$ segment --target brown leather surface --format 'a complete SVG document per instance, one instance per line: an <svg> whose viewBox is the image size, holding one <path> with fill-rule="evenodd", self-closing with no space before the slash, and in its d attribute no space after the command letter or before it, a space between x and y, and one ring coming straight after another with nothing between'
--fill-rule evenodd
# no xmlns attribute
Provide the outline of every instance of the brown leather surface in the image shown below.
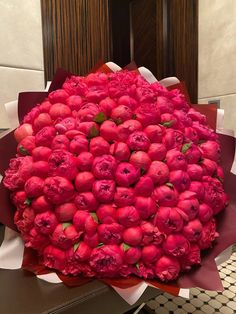
<svg viewBox="0 0 236 314"><path fill-rule="evenodd" d="M118 314L126 312L131 308L113 289L98 281L93 281L81 287L68 288L63 284L50 284L38 279L30 273L22 270L6 270L0 269L0 314L33 314L50 313L87 314ZM138 302L132 307L134 307L151 298L155 297L159 293L157 289L148 288ZM3 232L3 228L0 226L0 244Z"/></svg>

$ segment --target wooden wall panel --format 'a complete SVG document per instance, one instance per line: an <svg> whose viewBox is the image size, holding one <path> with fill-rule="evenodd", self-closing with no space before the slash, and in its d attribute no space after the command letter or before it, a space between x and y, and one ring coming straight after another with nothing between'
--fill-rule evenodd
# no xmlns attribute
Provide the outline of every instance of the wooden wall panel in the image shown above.
<svg viewBox="0 0 236 314"><path fill-rule="evenodd" d="M82 75L88 72L95 64L99 60L109 61L111 57L111 37L109 23L108 0L41 0L43 36L44 51L45 79L51 80L57 68L61 67L73 73Z"/></svg>

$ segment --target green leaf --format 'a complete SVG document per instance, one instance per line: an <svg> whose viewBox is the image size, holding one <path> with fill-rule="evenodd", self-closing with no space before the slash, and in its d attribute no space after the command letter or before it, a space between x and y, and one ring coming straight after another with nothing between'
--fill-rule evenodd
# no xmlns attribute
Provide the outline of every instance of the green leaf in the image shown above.
<svg viewBox="0 0 236 314"><path fill-rule="evenodd" d="M214 177L217 179L222 183L224 182L223 178L222 178L218 176Z"/></svg>
<svg viewBox="0 0 236 314"><path fill-rule="evenodd" d="M202 140L204 139L198 141L199 146L200 145L206 142L206 140Z"/></svg>
<svg viewBox="0 0 236 314"><path fill-rule="evenodd" d="M105 121L107 119L104 113L103 112L99 112L94 118L94 122L101 123Z"/></svg>
<svg viewBox="0 0 236 314"><path fill-rule="evenodd" d="M127 251L130 247L128 244L124 243L123 242L123 247L124 251Z"/></svg>
<svg viewBox="0 0 236 314"><path fill-rule="evenodd" d="M115 120L116 125L118 125L122 124L122 119L119 118Z"/></svg>
<svg viewBox="0 0 236 314"><path fill-rule="evenodd" d="M136 267L139 272L140 270L139 263L136 263L135 266Z"/></svg>
<svg viewBox="0 0 236 314"><path fill-rule="evenodd" d="M23 155L29 155L29 152L22 146L20 146L19 149L20 154Z"/></svg>
<svg viewBox="0 0 236 314"><path fill-rule="evenodd" d="M105 245L101 242L97 245L97 248L99 248Z"/></svg>
<svg viewBox="0 0 236 314"><path fill-rule="evenodd" d="M74 252L77 250L80 244L80 242L75 244L74 244L73 248Z"/></svg>
<svg viewBox="0 0 236 314"><path fill-rule="evenodd" d="M92 138L98 136L99 132L95 126L93 126L90 131L90 138Z"/></svg>
<svg viewBox="0 0 236 314"><path fill-rule="evenodd" d="M165 126L166 128L170 128L174 123L176 121L173 120L169 120L171 121L166 121L161 123L161 125Z"/></svg>
<svg viewBox="0 0 236 314"><path fill-rule="evenodd" d="M26 198L26 200L24 202L25 205L30 206L32 202L33 201L29 198Z"/></svg>
<svg viewBox="0 0 236 314"><path fill-rule="evenodd" d="M133 114L132 119L136 119L137 117L137 115L135 114Z"/></svg>
<svg viewBox="0 0 236 314"><path fill-rule="evenodd" d="M186 143L182 146L181 151L182 153L186 153L190 147L191 147L193 143L191 142L187 143Z"/></svg>
<svg viewBox="0 0 236 314"><path fill-rule="evenodd" d="M73 224L69 222L64 222L66 223L62 223L63 230L64 230L71 225Z"/></svg>
<svg viewBox="0 0 236 314"><path fill-rule="evenodd" d="M96 213L94 212L90 212L90 214L97 223L98 223L98 218Z"/></svg>
<svg viewBox="0 0 236 314"><path fill-rule="evenodd" d="M167 186L172 189L174 188L173 184L169 182L165 184Z"/></svg>
<svg viewBox="0 0 236 314"><path fill-rule="evenodd" d="M139 169L141 170L141 175L144 175L145 171L146 172L144 168Z"/></svg>

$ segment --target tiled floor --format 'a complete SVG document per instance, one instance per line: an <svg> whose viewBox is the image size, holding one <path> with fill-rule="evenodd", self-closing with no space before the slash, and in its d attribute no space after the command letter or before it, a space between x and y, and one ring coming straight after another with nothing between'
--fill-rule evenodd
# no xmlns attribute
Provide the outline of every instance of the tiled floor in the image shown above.
<svg viewBox="0 0 236 314"><path fill-rule="evenodd" d="M162 293L154 299L149 301L145 307L150 309L149 313L166 314L185 314L189 313L200 314L211 314L215 313L230 314L236 313L236 252L233 252L231 258L226 262L219 266L220 276L223 281L223 285L225 290L221 293L214 292L210 291L204 291L200 289L191 289L190 294L190 299L188 300L184 299L180 297L174 297L166 293Z"/></svg>

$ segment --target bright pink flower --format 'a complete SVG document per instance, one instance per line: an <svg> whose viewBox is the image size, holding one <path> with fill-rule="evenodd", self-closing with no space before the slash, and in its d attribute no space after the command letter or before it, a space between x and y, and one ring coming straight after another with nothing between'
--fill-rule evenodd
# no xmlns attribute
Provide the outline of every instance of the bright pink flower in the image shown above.
<svg viewBox="0 0 236 314"><path fill-rule="evenodd" d="M177 259L173 257L167 256L162 256L157 262L155 266L155 272L157 277L159 278L163 281L170 281L175 279L178 277L180 270L180 265Z"/></svg>
<svg viewBox="0 0 236 314"><path fill-rule="evenodd" d="M79 172L76 177L75 180L75 186L77 191L80 192L84 192L89 191L91 190L95 179L93 174L90 172Z"/></svg>
<svg viewBox="0 0 236 314"><path fill-rule="evenodd" d="M116 102L112 99L108 97L104 99L102 99L99 103L99 108L100 112L103 112L107 118L109 118L113 109L116 107Z"/></svg>
<svg viewBox="0 0 236 314"><path fill-rule="evenodd" d="M146 176L142 177L141 176L139 180L136 184L134 188L134 193L138 196L145 196L147 197L151 195L154 189L154 185L153 181L150 177Z"/></svg>
<svg viewBox="0 0 236 314"><path fill-rule="evenodd" d="M118 100L118 105L121 105L126 106L132 109L133 111L137 106L137 101L133 98L127 95L123 95L125 96L121 96Z"/></svg>
<svg viewBox="0 0 236 314"><path fill-rule="evenodd" d="M51 144L52 151L53 150L60 149L69 150L69 146L70 142L66 135L62 134L58 135L56 135Z"/></svg>
<svg viewBox="0 0 236 314"><path fill-rule="evenodd" d="M198 242L200 249L206 249L212 246L212 242L220 235L216 232L216 223L214 218L213 218L207 222L208 223L203 224L203 227L200 240Z"/></svg>
<svg viewBox="0 0 236 314"><path fill-rule="evenodd" d="M169 171L168 167L164 162L158 161L153 161L150 166L148 170L147 175L148 176L153 180L154 184L163 184L169 181Z"/></svg>
<svg viewBox="0 0 236 314"><path fill-rule="evenodd" d="M25 115L23 120L23 124L27 123L32 124L35 118L40 114L40 110L38 106L35 107L29 112Z"/></svg>
<svg viewBox="0 0 236 314"><path fill-rule="evenodd" d="M119 124L123 122L131 119L133 115L133 112L128 106L120 105L112 109L111 113L111 117L115 123Z"/></svg>
<svg viewBox="0 0 236 314"><path fill-rule="evenodd" d="M178 191L179 192L181 192L189 188L190 184L190 179L188 173L184 171L180 170L173 170L175 171L171 171L169 175L169 179L170 183L172 183Z"/></svg>
<svg viewBox="0 0 236 314"><path fill-rule="evenodd" d="M47 212L40 213L36 215L34 222L36 230L43 234L52 234L58 224L57 218L56 217L54 213L50 211L45 211Z"/></svg>
<svg viewBox="0 0 236 314"><path fill-rule="evenodd" d="M14 131L14 136L16 140L18 143L26 137L28 136L32 136L33 134L33 130L32 125L28 123L25 123L17 127Z"/></svg>
<svg viewBox="0 0 236 314"><path fill-rule="evenodd" d="M44 235L37 231L35 227L33 227L29 232L27 235L23 235L23 238L25 242L25 246L28 247L30 247L39 251L39 253L43 253L44 248L50 244L50 241L48 237Z"/></svg>
<svg viewBox="0 0 236 314"><path fill-rule="evenodd" d="M117 220L122 226L126 227L130 227L135 226L140 224L140 216L138 210L133 206L126 206L124 207L118 208L116 212L116 216Z"/></svg>
<svg viewBox="0 0 236 314"><path fill-rule="evenodd" d="M162 243L165 237L165 235L155 226L150 222L146 222L144 221L140 224L143 234L142 245L153 244L158 245Z"/></svg>
<svg viewBox="0 0 236 314"><path fill-rule="evenodd" d="M97 218L96 214L92 213L91 212L87 218L86 218L84 227L85 229L85 233L89 236L94 236L92 235L96 234L98 226Z"/></svg>
<svg viewBox="0 0 236 314"><path fill-rule="evenodd" d="M163 254L163 251L160 246L157 246L153 244L149 244L151 245L147 245L142 248L142 253L141 257L143 262L148 265L148 264L152 264L157 262Z"/></svg>
<svg viewBox="0 0 236 314"><path fill-rule="evenodd" d="M187 114L187 116L193 120L194 121L198 121L202 124L206 124L206 117L204 115L192 108L190 108Z"/></svg>
<svg viewBox="0 0 236 314"><path fill-rule="evenodd" d="M89 217L89 213L87 211L81 210L77 210L74 215L73 218L73 224L78 232L81 231L85 231L85 223L88 217Z"/></svg>
<svg viewBox="0 0 236 314"><path fill-rule="evenodd" d="M186 127L184 130L184 134L186 138L186 141L190 141L194 143L194 144L198 144L199 140L198 134L196 130L194 128L190 127Z"/></svg>
<svg viewBox="0 0 236 314"><path fill-rule="evenodd" d="M5 176L3 180L3 185L11 191L17 190L23 188L26 181L30 178L32 170L32 167L33 161L31 156L28 156L24 157L19 157L10 159L9 167L5 172Z"/></svg>
<svg viewBox="0 0 236 314"><path fill-rule="evenodd" d="M74 196L74 188L72 183L66 178L58 176L53 176L55 177L49 177L45 179L43 191L48 200L54 204L59 204L67 202L71 200Z"/></svg>
<svg viewBox="0 0 236 314"><path fill-rule="evenodd" d="M67 223L63 224L62 222L62 224L58 224L53 233L51 236L51 240L52 244L61 249L66 250L70 248L79 238L80 236L75 229L76 228L72 225L67 225Z"/></svg>
<svg viewBox="0 0 236 314"><path fill-rule="evenodd" d="M140 170L136 168L132 165L131 164L126 162L121 162L117 167L115 174L116 181L118 185L128 187L134 183L139 179L140 174Z"/></svg>
<svg viewBox="0 0 236 314"><path fill-rule="evenodd" d="M203 125L198 122L199 121L194 121L193 123L193 127L196 131L198 135L200 141L201 140L216 140L217 138L217 136L213 129L212 129L206 125Z"/></svg>
<svg viewBox="0 0 236 314"><path fill-rule="evenodd" d="M137 226L133 227L131 227L124 230L123 234L123 238L124 242L128 244L133 246L140 245L140 244L142 240L143 235L141 227Z"/></svg>
<svg viewBox="0 0 236 314"><path fill-rule="evenodd" d="M226 193L224 192L222 184L218 179L213 178L209 177L205 177L203 184L205 189L205 193L204 202L208 204L212 207L215 216L217 214L225 208L228 203L228 197Z"/></svg>
<svg viewBox="0 0 236 314"><path fill-rule="evenodd" d="M172 187L170 187L166 185L162 185L156 188L155 189L152 196L158 206L176 206L178 201L178 193L176 189Z"/></svg>
<svg viewBox="0 0 236 314"><path fill-rule="evenodd" d="M164 135L162 139L162 143L166 146L167 150L175 148L180 148L182 145L184 140L184 136L183 133L177 130L171 129L167 129L165 134Z"/></svg>
<svg viewBox="0 0 236 314"><path fill-rule="evenodd" d="M128 145L130 149L134 151L138 150L147 151L150 145L150 141L144 132L140 131L136 131L129 135L127 142Z"/></svg>
<svg viewBox="0 0 236 314"><path fill-rule="evenodd" d="M48 113L52 104L51 103L50 101L46 99L46 100L41 103L38 108L40 111L40 112L44 112Z"/></svg>
<svg viewBox="0 0 236 314"><path fill-rule="evenodd" d="M99 113L99 108L97 104L93 103L85 103L78 112L78 118L80 122L85 122L94 121L94 119Z"/></svg>
<svg viewBox="0 0 236 314"><path fill-rule="evenodd" d="M47 211L51 211L53 210L53 206L44 195L42 195L32 200L31 206L35 213L39 213Z"/></svg>
<svg viewBox="0 0 236 314"><path fill-rule="evenodd" d="M201 254L199 246L196 244L191 244L190 247L189 253L186 255L180 258L181 269L186 270L190 270L192 265L200 265L201 261Z"/></svg>
<svg viewBox="0 0 236 314"><path fill-rule="evenodd" d="M114 201L115 205L119 207L132 205L134 203L135 197L134 191L132 188L122 187L117 187L116 190L114 197Z"/></svg>
<svg viewBox="0 0 236 314"><path fill-rule="evenodd" d="M130 134L137 131L142 131L142 125L139 121L130 119L132 120L128 120L118 126L118 134L120 141L126 142Z"/></svg>
<svg viewBox="0 0 236 314"><path fill-rule="evenodd" d="M137 168L138 168L143 172L148 170L151 164L151 160L149 156L146 152L142 151L136 151L131 154L131 156L129 162Z"/></svg>
<svg viewBox="0 0 236 314"><path fill-rule="evenodd" d="M112 121L106 120L101 125L100 130L100 134L106 141L111 142L118 140L118 129L116 123Z"/></svg>
<svg viewBox="0 0 236 314"><path fill-rule="evenodd" d="M94 158L92 154L89 152L81 152L76 159L78 169L81 171L89 171L91 170Z"/></svg>
<svg viewBox="0 0 236 314"><path fill-rule="evenodd" d="M197 164L189 164L187 167L187 172L191 180L200 181L202 178L203 174L203 170L201 166Z"/></svg>
<svg viewBox="0 0 236 314"><path fill-rule="evenodd" d="M98 229L98 235L101 242L105 244L120 244L122 241L122 234L124 227L120 224L116 223L113 223L109 224L99 224Z"/></svg>
<svg viewBox="0 0 236 314"><path fill-rule="evenodd" d="M98 205L97 201L92 192L84 192L76 195L75 198L74 202L76 206L79 210L83 210L92 211L96 210L96 209Z"/></svg>
<svg viewBox="0 0 236 314"><path fill-rule="evenodd" d="M98 218L101 223L107 224L116 222L116 208L111 205L107 204L104 204L100 205L96 212Z"/></svg>
<svg viewBox="0 0 236 314"><path fill-rule="evenodd" d="M190 246L190 245L187 239L181 234L170 234L164 241L162 247L164 251L168 254L173 256L178 257L188 254Z"/></svg>
<svg viewBox="0 0 236 314"><path fill-rule="evenodd" d="M44 260L43 262L46 267L52 268L61 271L65 268L66 264L66 255L64 251L51 245L48 245L44 250L43 254Z"/></svg>
<svg viewBox="0 0 236 314"><path fill-rule="evenodd" d="M203 170L203 175L206 176L212 176L216 174L217 168L217 163L215 161L205 158L202 160L201 160L200 164Z"/></svg>
<svg viewBox="0 0 236 314"><path fill-rule="evenodd" d="M45 146L50 148L51 146L51 144L56 134L56 130L55 127L51 126L46 126L37 132L35 136L35 142L36 146Z"/></svg>
<svg viewBox="0 0 236 314"><path fill-rule="evenodd" d="M98 135L99 133L99 128L98 124L92 121L90 122L79 122L77 125L77 130L84 134L87 138L92 138Z"/></svg>
<svg viewBox="0 0 236 314"><path fill-rule="evenodd" d="M82 105L82 98L78 95L71 95L73 96L69 96L66 100L66 105L72 110L74 110L79 111Z"/></svg>
<svg viewBox="0 0 236 314"><path fill-rule="evenodd" d="M90 258L92 250L85 242L82 241L78 243L78 247L75 251L74 255L75 259L81 262L87 261Z"/></svg>
<svg viewBox="0 0 236 314"><path fill-rule="evenodd" d="M48 96L48 98L51 103L55 103L60 102L64 103L65 101L69 96L69 94L63 89L58 89L56 90L51 92Z"/></svg>
<svg viewBox="0 0 236 314"><path fill-rule="evenodd" d="M195 219L190 221L184 226L183 231L183 235L191 242L197 242L201 236L202 229L202 225L200 221L197 219Z"/></svg>
<svg viewBox="0 0 236 314"><path fill-rule="evenodd" d="M160 207L157 212L154 218L153 222L154 226L157 226L160 231L166 233L164 234L169 234L174 232L178 232L182 230L183 226L183 219L181 215L176 207Z"/></svg>
<svg viewBox="0 0 236 314"><path fill-rule="evenodd" d="M157 106L159 109L161 113L173 113L174 109L173 102L172 104L171 100L166 97L160 96L158 97L157 98Z"/></svg>
<svg viewBox="0 0 236 314"><path fill-rule="evenodd" d="M173 150L169 150L166 155L166 163L170 170L184 170L184 172L187 168L187 162L184 154L179 151L172 149Z"/></svg>
<svg viewBox="0 0 236 314"><path fill-rule="evenodd" d="M161 143L152 143L149 148L148 150L148 154L151 159L151 160L155 161L163 161L165 159L167 150L166 151L166 147Z"/></svg>
<svg viewBox="0 0 236 314"><path fill-rule="evenodd" d="M47 113L41 113L34 119L33 123L33 127L36 132L40 130L42 128L46 126L50 126L52 124L52 120L50 115Z"/></svg>
<svg viewBox="0 0 236 314"><path fill-rule="evenodd" d="M197 163L201 160L202 154L198 146L197 146L193 144L192 144L184 154L186 159L189 164L193 164Z"/></svg>
<svg viewBox="0 0 236 314"><path fill-rule="evenodd" d="M35 217L34 212L30 207L27 207L22 211L17 210L15 213L14 218L14 222L18 229L22 234L25 234L29 232L29 230L33 228L34 226L34 221Z"/></svg>
<svg viewBox="0 0 236 314"><path fill-rule="evenodd" d="M18 209L23 210L27 207L27 205L26 201L27 197L25 191L17 191L13 193L12 192L11 199L13 203Z"/></svg>
<svg viewBox="0 0 236 314"><path fill-rule="evenodd" d="M57 149L59 150L54 150L49 158L48 162L49 166L49 175L54 176L59 176L64 177L70 180L76 179L75 178L78 172L76 165L76 160L74 156L69 152L62 149Z"/></svg>
<svg viewBox="0 0 236 314"><path fill-rule="evenodd" d="M84 242L89 246L92 248L96 248L99 244L99 238L97 233L96 233L92 235L85 234L84 237Z"/></svg>
<svg viewBox="0 0 236 314"><path fill-rule="evenodd" d="M34 151L35 145L35 136L27 136L21 140L17 146L17 153L22 156L28 155L32 154L33 149Z"/></svg>
<svg viewBox="0 0 236 314"><path fill-rule="evenodd" d="M211 219L213 215L213 211L212 207L211 207L208 205L204 203L202 204L200 204L199 207L198 215L199 219L202 223L205 223Z"/></svg>
<svg viewBox="0 0 236 314"><path fill-rule="evenodd" d="M145 127L149 125L154 125L159 123L160 121L160 111L158 107L155 103L143 103L136 109L135 113L136 115L136 119Z"/></svg>
<svg viewBox="0 0 236 314"><path fill-rule="evenodd" d="M192 181L190 184L189 191L190 191L194 192L199 200L203 200L204 199L205 191L204 184L203 186L202 182L196 181Z"/></svg>
<svg viewBox="0 0 236 314"><path fill-rule="evenodd" d="M42 160L44 161L48 161L48 159L51 154L52 150L50 148L42 146L37 146L39 147L34 148L32 152L32 156L34 161L38 161Z"/></svg>
<svg viewBox="0 0 236 314"><path fill-rule="evenodd" d="M115 193L115 187L116 189L115 182L116 181L110 180L96 180L93 185L93 186L92 190L95 197L99 202L105 203L109 203L113 201Z"/></svg>
<svg viewBox="0 0 236 314"><path fill-rule="evenodd" d="M63 134L70 130L74 130L75 128L76 122L75 118L71 117L68 117L61 120L59 117L57 124L56 122L55 126L56 130L61 134Z"/></svg>
<svg viewBox="0 0 236 314"><path fill-rule="evenodd" d="M128 161L130 156L130 152L129 148L127 144L122 142L116 142L110 146L110 153L115 157L117 161Z"/></svg>
<svg viewBox="0 0 236 314"><path fill-rule="evenodd" d="M43 194L44 181L42 178L35 176L31 176L26 182L24 186L24 189L26 193L27 197L31 198L36 197L37 197Z"/></svg>
<svg viewBox="0 0 236 314"><path fill-rule="evenodd" d="M156 213L157 207L155 201L150 197L137 196L135 200L135 207L137 210L139 214L142 219L147 219L151 216Z"/></svg>
<svg viewBox="0 0 236 314"><path fill-rule="evenodd" d="M148 125L144 130L145 133L151 142L152 143L161 143L162 139L162 137L165 131L163 127L160 125Z"/></svg>
<svg viewBox="0 0 236 314"><path fill-rule="evenodd" d="M97 179L113 179L114 177L117 165L116 159L113 156L109 155L101 155L103 156L96 157L93 162L92 171L94 175Z"/></svg>
<svg viewBox="0 0 236 314"><path fill-rule="evenodd" d="M100 136L98 137L92 138L90 142L90 153L94 154L92 155L94 156L98 156L106 154L110 154L109 153L110 146L108 142L101 137Z"/></svg>
<svg viewBox="0 0 236 314"><path fill-rule="evenodd" d="M131 247L126 244L123 243L121 246L122 252L123 250L124 259L127 264L136 264L139 260L141 257L141 249L137 247Z"/></svg>
<svg viewBox="0 0 236 314"><path fill-rule="evenodd" d="M63 89L70 95L75 95L80 94L78 95L84 96L88 88L86 84L85 83L84 77L76 76L71 76L71 77L66 79L66 80L63 84Z"/></svg>
<svg viewBox="0 0 236 314"><path fill-rule="evenodd" d="M87 152L88 150L88 141L85 137L84 135L76 135L71 141L69 147L70 152L73 154L79 154L83 152Z"/></svg>
<svg viewBox="0 0 236 314"><path fill-rule="evenodd" d="M196 196L196 194L189 194L189 196L185 193L186 196L180 194L180 198L177 207L186 214L189 220L191 220L195 218L197 216L199 208L199 202ZM182 194L184 194L183 192Z"/></svg>
<svg viewBox="0 0 236 314"><path fill-rule="evenodd" d="M90 264L91 266L96 272L98 276L107 277L114 277L118 275L119 271L123 264L123 260L122 253L121 249L116 245L105 245L98 248L93 249L90 260Z"/></svg>
<svg viewBox="0 0 236 314"><path fill-rule="evenodd" d="M70 221L72 220L75 213L76 213L77 209L74 203L70 202L72 203L66 203L59 205L55 207L55 214L59 222L65 222Z"/></svg>
<svg viewBox="0 0 236 314"><path fill-rule="evenodd" d="M59 118L65 118L71 116L71 108L66 105L62 103L55 103L50 107L49 114L53 120L55 120Z"/></svg>

